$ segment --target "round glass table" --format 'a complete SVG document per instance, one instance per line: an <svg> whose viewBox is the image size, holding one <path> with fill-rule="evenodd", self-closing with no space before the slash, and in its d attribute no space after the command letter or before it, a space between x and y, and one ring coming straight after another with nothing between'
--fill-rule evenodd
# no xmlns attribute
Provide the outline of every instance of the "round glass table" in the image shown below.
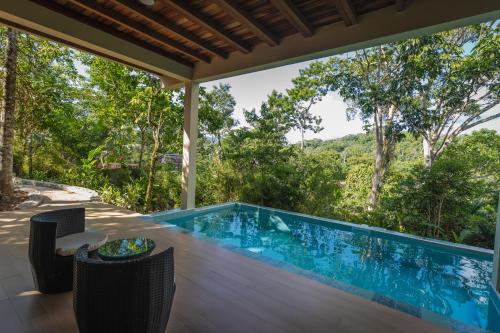
<svg viewBox="0 0 500 333"><path fill-rule="evenodd" d="M99 247L97 251L97 255L103 260L126 260L148 255L152 252L155 247L155 243L153 240L143 237L133 237L135 238L121 239L115 240L107 242L103 246Z"/></svg>

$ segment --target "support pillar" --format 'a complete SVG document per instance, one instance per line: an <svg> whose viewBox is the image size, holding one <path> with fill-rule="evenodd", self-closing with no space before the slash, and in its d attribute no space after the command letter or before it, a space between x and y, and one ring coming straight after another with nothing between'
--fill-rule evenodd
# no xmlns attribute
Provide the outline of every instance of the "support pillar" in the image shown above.
<svg viewBox="0 0 500 333"><path fill-rule="evenodd" d="M199 84L188 80L185 84L184 116L183 135L183 151L182 174L182 182L181 205L181 209L189 209L195 207L195 194L196 172L196 159L198 127L198 114L199 92Z"/></svg>
<svg viewBox="0 0 500 333"><path fill-rule="evenodd" d="M499 200L497 212L496 226L495 239L494 247L493 268L493 273L491 282L493 287L496 291L500 292L500 191L499 194Z"/></svg>

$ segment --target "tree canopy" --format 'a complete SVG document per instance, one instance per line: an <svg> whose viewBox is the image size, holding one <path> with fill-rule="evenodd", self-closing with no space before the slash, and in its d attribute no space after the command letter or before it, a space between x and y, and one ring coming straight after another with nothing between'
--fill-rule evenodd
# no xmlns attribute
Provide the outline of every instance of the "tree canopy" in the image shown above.
<svg viewBox="0 0 500 333"><path fill-rule="evenodd" d="M299 71L287 91L272 90L257 109L243 110L243 119L237 119L236 101L229 84L205 85L200 89L197 191L197 206L232 201L241 201L382 227L397 231L492 248L500 177L500 136L496 130L471 130L499 117L499 32L497 23L485 23L357 51L311 63ZM15 44L5 28L0 29L0 60L2 64L0 92L2 113L13 115L11 142L2 140L3 151L12 151L13 165L1 170L3 177L10 171L21 177L85 186L97 190L104 201L140 212L166 210L180 206L184 90L165 91L158 76L69 48L25 33L16 33L17 58L15 64L7 46ZM313 113L314 105L333 92L339 95L349 104L345 112L348 119L358 118L364 122L365 133L324 141L305 139L308 132L320 132L323 128L322 119ZM287 134L295 129L302 134L298 144L288 142ZM15 71L16 78L6 75Z"/></svg>

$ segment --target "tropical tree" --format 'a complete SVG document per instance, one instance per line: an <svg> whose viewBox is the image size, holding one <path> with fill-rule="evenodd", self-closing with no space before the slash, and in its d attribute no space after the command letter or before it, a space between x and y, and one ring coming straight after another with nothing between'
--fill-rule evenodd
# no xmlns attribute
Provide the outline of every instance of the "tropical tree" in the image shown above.
<svg viewBox="0 0 500 333"><path fill-rule="evenodd" d="M401 98L404 94L404 87L400 79L401 61L394 46L389 44L373 48L357 51L345 58L333 58L329 60L330 71L328 79L330 89L337 90L348 104L347 115L350 120L357 116L364 122L366 130L373 130L375 137L375 151L374 166L371 183L371 187L368 198L368 209L373 209L378 204L379 194L383 185L392 157L395 143L401 138L404 125L400 118L399 107Z"/></svg>
<svg viewBox="0 0 500 333"><path fill-rule="evenodd" d="M230 84L219 84L218 86L214 86L211 90L201 89L200 94L199 119L201 127L202 135L205 135L214 140L217 147L217 155L220 161L222 158L222 140L235 125L239 124L233 117L236 102L230 91Z"/></svg>
<svg viewBox="0 0 500 333"><path fill-rule="evenodd" d="M301 137L301 141L300 146L303 151L304 148L304 139L305 133L309 130L317 133L324 129L320 126L322 118L311 113L311 107L320 101L328 92L328 86L326 83L326 77L329 73L325 63L317 61L312 63L306 68L299 70L299 76L293 79L293 87L287 90L287 101L289 105L287 109L288 116L288 120L291 124L292 128L299 130Z"/></svg>
<svg viewBox="0 0 500 333"><path fill-rule="evenodd" d="M404 70L400 79L407 81L404 107L401 111L410 131L423 139L424 164L429 168L446 148L464 132L476 126L500 117L500 111L494 108L500 103L500 32L499 25L495 23L487 23L477 26L470 26L400 42L397 46Z"/></svg>
<svg viewBox="0 0 500 333"><path fill-rule="evenodd" d="M4 94L3 126L2 147L2 155L0 175L0 184L2 195L4 200L8 200L12 197L14 188L13 183L13 146L16 103L16 78L17 76L18 36L16 29L8 28L8 41L5 68L6 72Z"/></svg>
<svg viewBox="0 0 500 333"><path fill-rule="evenodd" d="M58 113L66 113L74 116L76 92L75 88L79 77L75 67L74 60L75 53L71 49L28 34L19 34L18 42L19 48L17 72L18 70L16 132L22 148L18 153L19 159L19 174L24 173L23 166L26 156L28 160L28 175L31 179L33 172L33 158L38 149L51 140L52 134L56 132L55 128L57 123L55 119ZM75 121L73 117L68 117L70 121Z"/></svg>
<svg viewBox="0 0 500 333"><path fill-rule="evenodd" d="M89 78L84 84L86 95L84 99L85 106L102 126L105 137L110 139L105 151L107 158L114 162L125 157L131 158L128 147L139 140L140 154L137 161L142 167L143 154L147 141L146 128L146 110L131 104L131 100L139 93L140 80L142 72L120 64L86 54L82 54L80 58L83 64L87 66L87 73Z"/></svg>
<svg viewBox="0 0 500 333"><path fill-rule="evenodd" d="M296 175L296 170L289 162L295 155L295 150L293 146L288 145L285 134L291 129L290 124L287 120L286 105L282 94L274 91L262 105L259 110L245 110L245 120L252 127L235 129L227 138L227 147L225 155L239 179L240 187L240 199L244 201L284 208L291 208L297 199L299 188Z"/></svg>

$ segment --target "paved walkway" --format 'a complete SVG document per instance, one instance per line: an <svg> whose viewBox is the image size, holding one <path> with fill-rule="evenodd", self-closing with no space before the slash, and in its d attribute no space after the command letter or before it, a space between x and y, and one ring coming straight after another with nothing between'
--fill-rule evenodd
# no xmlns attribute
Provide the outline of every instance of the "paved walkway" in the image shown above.
<svg viewBox="0 0 500 333"><path fill-rule="evenodd" d="M303 277L235 253L185 234L167 229L139 218L140 214L107 204L94 202L83 202L71 194L60 190L36 188L53 200L39 207L0 213L0 333L7 333L68 333L77 332L72 305L72 292L53 295L43 295L34 290L28 255L29 219L33 214L46 210L69 207L86 207L86 227L108 233L111 239L142 235L152 239L156 242L155 253L171 246L175 248L175 265L177 289L168 328L168 333L201 332L205 333L238 332L261 332L284 333L314 332L391 333L404 332L435 333L451 331L409 315L363 299Z"/></svg>
<svg viewBox="0 0 500 333"><path fill-rule="evenodd" d="M52 201L71 202L86 202L90 201L89 195L80 194L51 188L38 186L26 185L22 185L18 187L21 190L28 193L36 193L44 196L48 198Z"/></svg>

